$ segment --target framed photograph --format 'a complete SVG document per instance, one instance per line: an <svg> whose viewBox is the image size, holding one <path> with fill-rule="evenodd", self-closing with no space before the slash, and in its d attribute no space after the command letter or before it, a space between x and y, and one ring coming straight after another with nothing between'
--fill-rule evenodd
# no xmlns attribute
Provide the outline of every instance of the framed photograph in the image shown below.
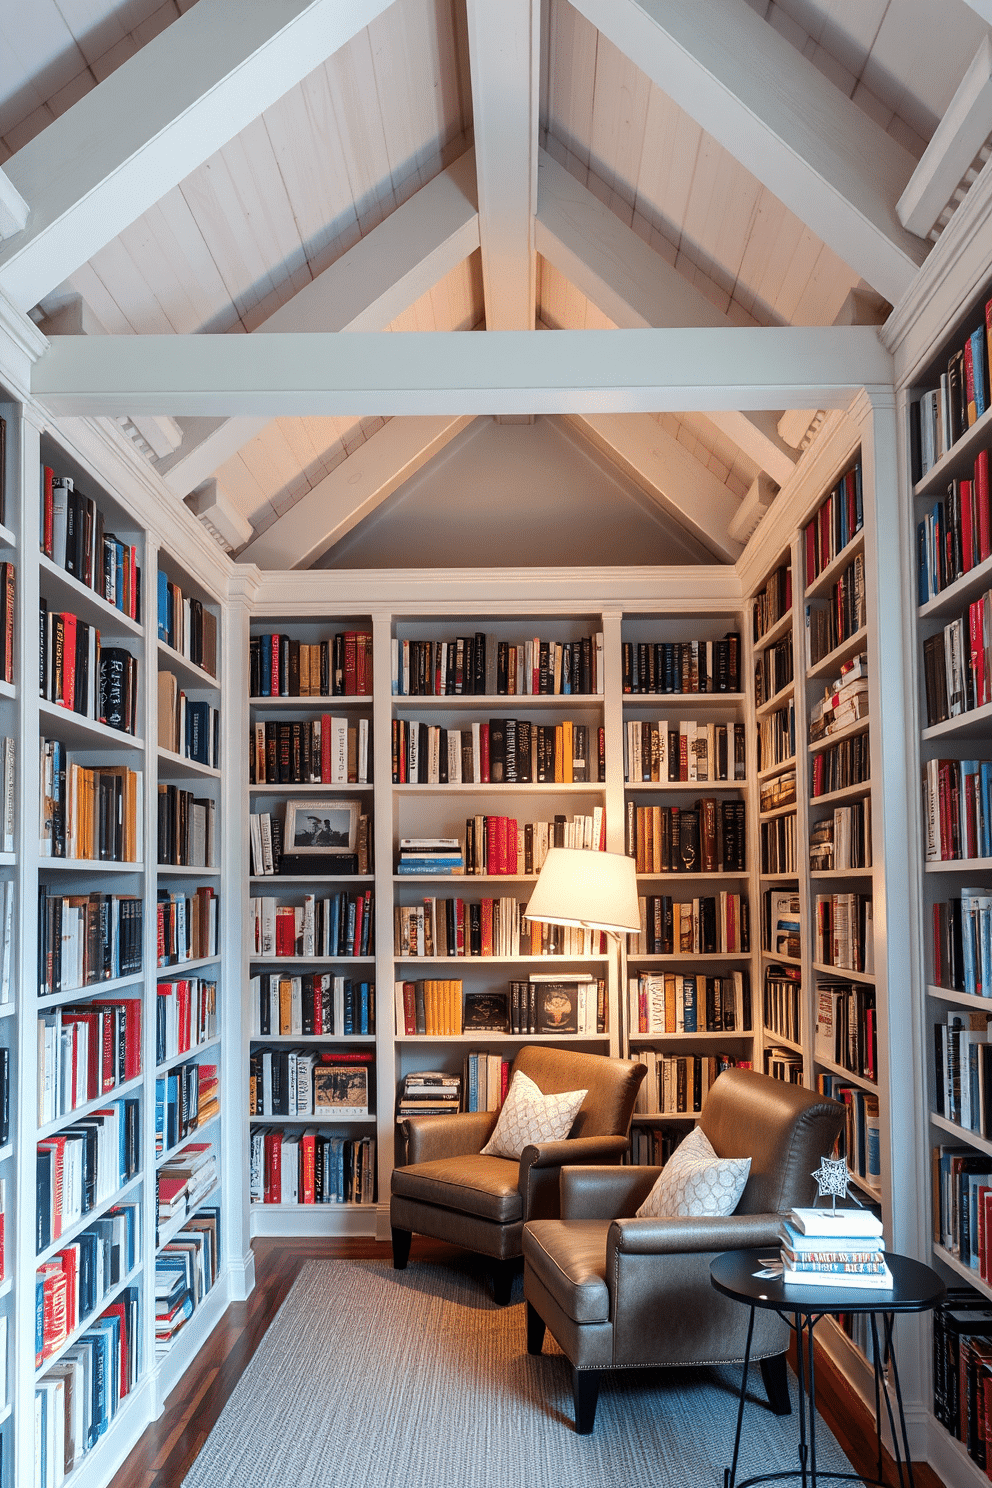
<svg viewBox="0 0 992 1488"><path fill-rule="evenodd" d="M300 855L354 854L357 846L359 804L357 800L317 800L287 802L283 853Z"/></svg>
<svg viewBox="0 0 992 1488"><path fill-rule="evenodd" d="M314 1072L314 1115L335 1115L341 1117L368 1115L368 1071L364 1065L346 1064L316 1065Z"/></svg>

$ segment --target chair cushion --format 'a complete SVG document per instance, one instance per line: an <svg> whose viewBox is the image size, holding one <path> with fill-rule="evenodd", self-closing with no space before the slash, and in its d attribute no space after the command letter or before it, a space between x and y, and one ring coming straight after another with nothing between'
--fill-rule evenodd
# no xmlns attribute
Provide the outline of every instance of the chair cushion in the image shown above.
<svg viewBox="0 0 992 1488"><path fill-rule="evenodd" d="M492 1135L481 1155L518 1160L527 1144L562 1140L567 1137L588 1090L583 1089L545 1095L533 1081L521 1071L516 1070Z"/></svg>
<svg viewBox="0 0 992 1488"><path fill-rule="evenodd" d="M675 1150L646 1198L636 1211L636 1217L684 1217L727 1216L734 1212L746 1184L751 1164L751 1157L719 1159L705 1133L696 1126Z"/></svg>
<svg viewBox="0 0 992 1488"><path fill-rule="evenodd" d="M470 1154L440 1159L395 1169L392 1176L392 1192L410 1199L478 1216L496 1223L511 1224L523 1218L523 1202L518 1186L519 1162Z"/></svg>
<svg viewBox="0 0 992 1488"><path fill-rule="evenodd" d="M600 1323L609 1321L609 1295L605 1278L609 1220L548 1220L529 1221L524 1227L523 1246L525 1261L568 1317L579 1323Z"/></svg>

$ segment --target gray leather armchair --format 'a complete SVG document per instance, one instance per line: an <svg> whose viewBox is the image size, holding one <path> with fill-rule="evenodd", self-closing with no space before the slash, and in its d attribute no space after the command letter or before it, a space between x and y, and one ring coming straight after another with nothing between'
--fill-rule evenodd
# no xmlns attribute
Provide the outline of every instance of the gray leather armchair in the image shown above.
<svg viewBox="0 0 992 1488"><path fill-rule="evenodd" d="M816 1189L811 1174L831 1148L845 1121L840 1103L748 1070L730 1069L711 1086L699 1123L720 1157L751 1157L750 1175L735 1213L725 1218L634 1218L662 1169L655 1167L563 1167L561 1174L561 1216L528 1222L523 1238L528 1353L539 1354L548 1327L572 1365L576 1432L591 1432L603 1371L665 1365L700 1365L740 1361L744 1354L749 1309L714 1291L708 1274L713 1255L729 1249L764 1246L777 1255L782 1214L812 1201ZM771 1410L784 1415L790 1410L785 1357L789 1329L773 1311L756 1310L751 1358L760 1361Z"/></svg>
<svg viewBox="0 0 992 1488"><path fill-rule="evenodd" d="M618 1164L628 1148L627 1134L636 1095L647 1070L643 1064L554 1047L526 1046L518 1052L510 1075L521 1069L545 1095L583 1088L588 1091L567 1140L526 1146L519 1161L480 1155L496 1124L496 1112L409 1118L402 1123L408 1163L393 1170L390 1209L394 1268L406 1268L413 1232L448 1241L493 1258L494 1295L500 1304L508 1303L515 1260L520 1257L523 1226L528 1219L555 1216L559 1213L559 1174L563 1164Z"/></svg>

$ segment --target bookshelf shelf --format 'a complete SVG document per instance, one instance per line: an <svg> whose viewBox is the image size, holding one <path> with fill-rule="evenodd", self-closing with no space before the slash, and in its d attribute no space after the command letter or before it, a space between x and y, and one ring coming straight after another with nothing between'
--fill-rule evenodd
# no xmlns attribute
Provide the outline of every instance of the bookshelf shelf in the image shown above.
<svg viewBox="0 0 992 1488"><path fill-rule="evenodd" d="M372 884L375 877L371 874L356 874L286 875L276 874L274 875L253 875L248 881L253 885L291 888L301 886L312 886L316 884Z"/></svg>
<svg viewBox="0 0 992 1488"><path fill-rule="evenodd" d="M497 716L512 715L516 710L528 712L547 708L554 711L576 709L601 713L603 705L603 694L570 693L566 694L538 694L517 693L501 695L463 694L459 695L410 695L392 694L391 700L394 711L398 714L423 710L431 712L480 710ZM655 694L650 696L656 697L672 695Z"/></svg>
<svg viewBox="0 0 992 1488"><path fill-rule="evenodd" d="M374 1047L376 1042L376 1034L361 1034L279 1035L261 1034L256 1032L250 1035L250 1039L253 1044L268 1045L311 1045L332 1048L348 1048L354 1045Z"/></svg>
<svg viewBox="0 0 992 1488"><path fill-rule="evenodd" d="M17 692L16 685L12 683L0 680L0 698L4 698L14 702L17 697Z"/></svg>
<svg viewBox="0 0 992 1488"><path fill-rule="evenodd" d="M194 1045L168 1058L156 1066L155 1072L156 1076L160 1076L177 1067L197 1058L202 1054L219 1047L222 1041L219 1035Z"/></svg>
<svg viewBox="0 0 992 1488"><path fill-rule="evenodd" d="M784 1047L800 1054L804 1053L803 1046L797 1041L789 1038L766 1025L762 1029L763 1037L766 1044Z"/></svg>
<svg viewBox="0 0 992 1488"><path fill-rule="evenodd" d="M396 1034L394 1041L398 1044L421 1046L440 1045L519 1045L541 1041L546 1038L555 1044L608 1044L610 1034L558 1034L552 1039L547 1035L499 1033L469 1030L461 1033L448 1035Z"/></svg>
<svg viewBox="0 0 992 1488"><path fill-rule="evenodd" d="M798 757L794 754L785 757L781 761L770 764L757 771L756 779L762 782L782 773L787 769L796 765Z"/></svg>
<svg viewBox="0 0 992 1488"><path fill-rule="evenodd" d="M684 716L701 713L720 712L734 715L745 702L745 695L739 692L679 692L625 693L621 694L625 712L632 709L654 712L660 710L675 710Z"/></svg>
<svg viewBox="0 0 992 1488"><path fill-rule="evenodd" d="M740 792L748 786L746 780L724 781L698 780L694 781L670 781L662 782L640 781L625 781L625 789L628 794L645 792L705 795L729 792Z"/></svg>
<svg viewBox="0 0 992 1488"><path fill-rule="evenodd" d="M250 956L251 965L264 969L321 967L342 966L346 968L352 966L371 966L375 964L375 956L350 957L346 956L302 956L266 958L255 956Z"/></svg>
<svg viewBox="0 0 992 1488"><path fill-rule="evenodd" d="M204 969L217 965L221 958L219 953L212 956L202 957L179 962L157 965L156 970L156 982L161 982L177 980Z"/></svg>
<svg viewBox="0 0 992 1488"><path fill-rule="evenodd" d="M971 1130L951 1121L935 1112L930 1112L930 1120L932 1127L949 1135L957 1140L977 1149L987 1155L992 1156L992 1141L983 1137L980 1133Z"/></svg>
<svg viewBox="0 0 992 1488"><path fill-rule="evenodd" d="M740 963L748 959L749 952L679 952L662 954L658 953L627 952L628 964L635 964L675 966L681 964L712 963Z"/></svg>
<svg viewBox="0 0 992 1488"><path fill-rule="evenodd" d="M841 551L821 571L815 580L806 586L804 599L808 602L829 597L833 587L846 570L856 555L864 552L864 533L862 529L853 536Z"/></svg>
<svg viewBox="0 0 992 1488"><path fill-rule="evenodd" d="M871 781L864 781L830 792L819 795L811 795L808 804L810 810L842 804L850 801L863 799L871 795Z"/></svg>
<svg viewBox="0 0 992 1488"><path fill-rule="evenodd" d="M202 1140L205 1133L218 1125L221 1119L222 1112L218 1111L185 1134L174 1146L155 1156L155 1167L158 1169L177 1158L190 1143ZM210 1140L214 1141L215 1137L211 1135Z"/></svg>
<svg viewBox="0 0 992 1488"><path fill-rule="evenodd" d="M38 860L38 871L43 874L54 872L62 874L102 874L106 873L131 875L142 874L146 871L145 859L122 861L51 857L43 857Z"/></svg>
<svg viewBox="0 0 992 1488"><path fill-rule="evenodd" d="M644 1043L685 1044L701 1043L716 1044L729 1041L750 1040L754 1037L751 1029L714 1031L710 1030L655 1032L642 1032L632 1029L630 1035L631 1045Z"/></svg>
<svg viewBox="0 0 992 1488"><path fill-rule="evenodd" d="M806 673L808 680L821 680L835 675L843 663L850 660L865 649L867 644L867 627L863 627L842 642L816 663L809 666Z"/></svg>
<svg viewBox="0 0 992 1488"><path fill-rule="evenodd" d="M122 1202L138 1189L146 1176L140 1172L113 1194L96 1205L79 1219L66 1229L44 1249L36 1253L34 1264L38 1267L68 1245L84 1230L116 1205Z"/></svg>
<svg viewBox="0 0 992 1488"><path fill-rule="evenodd" d="M124 1279L110 1288L96 1308L71 1331L62 1345L56 1350L45 1358L41 1366L36 1369L34 1377L38 1380L42 1379L64 1354L103 1312L130 1286L135 1284L143 1270L140 1260Z"/></svg>
<svg viewBox="0 0 992 1488"><path fill-rule="evenodd" d="M322 796L370 793L374 789L373 782L357 782L335 783L308 782L301 784L275 783L249 784L249 791L252 796L289 796L315 794Z"/></svg>
<svg viewBox="0 0 992 1488"><path fill-rule="evenodd" d="M118 993L129 993L144 982L144 974L139 972L132 975L90 983L81 987L63 989L58 992L38 997L38 1012L69 1002L89 1001L112 996Z"/></svg>
<svg viewBox="0 0 992 1488"><path fill-rule="evenodd" d="M445 957L441 956L394 957L395 964L405 966L421 966L439 964L465 966L494 966L512 964L537 964L555 967L576 964L602 964L609 959L607 955L579 955L557 954L553 955L526 955Z"/></svg>
<svg viewBox="0 0 992 1488"><path fill-rule="evenodd" d="M166 1226L160 1226L156 1246L156 1254L160 1253L188 1224L191 1219L203 1208L216 1199L220 1188L219 1182L215 1182L197 1201L193 1208L180 1215L170 1217Z"/></svg>
<svg viewBox="0 0 992 1488"><path fill-rule="evenodd" d="M844 980L853 980L873 984L877 981L875 974L853 970L849 968L831 965L815 961L811 963L813 971L819 974Z"/></svg>
<svg viewBox="0 0 992 1488"><path fill-rule="evenodd" d="M755 708L755 715L759 720L775 712L792 699L795 693L795 680L792 679L770 698Z"/></svg>
<svg viewBox="0 0 992 1488"><path fill-rule="evenodd" d="M957 476L967 476L973 467L977 452L992 443L992 408L968 428L954 444L913 487L914 496L921 497L944 492L950 480Z"/></svg>
<svg viewBox="0 0 992 1488"><path fill-rule="evenodd" d="M839 1076L845 1081L877 1094L878 1086L877 1081L867 1076L863 1076L851 1071L842 1065L814 1053L815 1062L817 1066Z"/></svg>
<svg viewBox="0 0 992 1488"><path fill-rule="evenodd" d="M933 1249L934 1256L984 1296L992 1300L992 1285L982 1279L977 1268L972 1268L964 1263L955 1255L943 1245L934 1244Z"/></svg>
<svg viewBox="0 0 992 1488"><path fill-rule="evenodd" d="M983 874L992 870L992 858L964 858L943 860L938 862L924 862L924 873L929 874L968 873L973 875L977 873Z"/></svg>
<svg viewBox="0 0 992 1488"><path fill-rule="evenodd" d="M43 593L48 600L50 609L69 611L100 628L101 638L143 638L144 632L142 624L134 620L40 553L37 558Z"/></svg>
<svg viewBox="0 0 992 1488"><path fill-rule="evenodd" d="M171 671L176 675L184 688L200 688L215 691L220 688L220 680L209 672L192 662L160 638L157 642L157 657L159 669Z"/></svg>
<svg viewBox="0 0 992 1488"><path fill-rule="evenodd" d="M431 785L404 783L392 786L396 796L479 797L502 799L518 795L531 796L593 795L601 796L606 788L604 782L561 783L508 783L492 785L488 783Z"/></svg>
<svg viewBox="0 0 992 1488"><path fill-rule="evenodd" d="M37 1139L41 1140L57 1133L62 1129L117 1100L133 1094L140 1089L143 1082L143 1075L102 1092L96 1097L68 1112L37 1128Z"/></svg>
<svg viewBox="0 0 992 1488"><path fill-rule="evenodd" d="M746 870L737 871L719 870L720 871L697 872L689 871L645 872L636 874L638 883L670 883L703 881L710 882L740 882L746 880L749 876Z"/></svg>
<svg viewBox="0 0 992 1488"><path fill-rule="evenodd" d="M277 1127L310 1126L318 1127L368 1123L376 1121L376 1113L368 1111L344 1114L336 1114L332 1112L320 1112L316 1113L312 1111L303 1115L292 1116L278 1115L248 1115L249 1125L261 1125Z"/></svg>
<svg viewBox="0 0 992 1488"><path fill-rule="evenodd" d="M158 771L160 779L185 778L200 778L218 780L222 777L220 770L163 748L159 747L157 751L158 759Z"/></svg>
<svg viewBox="0 0 992 1488"><path fill-rule="evenodd" d="M220 867L212 866L204 866L165 864L159 863L155 866L159 877L167 876L187 878L198 877L219 877L222 871Z"/></svg>
<svg viewBox="0 0 992 1488"><path fill-rule="evenodd" d="M921 741L928 742L944 739L972 739L987 740L992 730L992 703L971 709L937 724L924 728L921 732Z"/></svg>
<svg viewBox="0 0 992 1488"><path fill-rule="evenodd" d="M111 728L102 723L43 700L39 700L38 706L42 733L46 736L50 733L59 738L71 749L97 749L144 751L144 739L131 734Z"/></svg>
<svg viewBox="0 0 992 1488"><path fill-rule="evenodd" d="M353 709L364 710L371 710L373 701L372 694L361 694L342 696L306 696L302 697L285 695L277 697L263 697L251 696L248 701L251 709L266 712L287 709L304 709L333 714Z"/></svg>
<svg viewBox="0 0 992 1488"><path fill-rule="evenodd" d="M0 545L5 547L12 548L17 546L17 540L15 534L4 524L0 522Z"/></svg>
<svg viewBox="0 0 992 1488"><path fill-rule="evenodd" d="M869 732L870 721L867 717L855 721L843 728L834 731L822 738L808 744L807 749L809 755L813 756L826 750L843 741Z"/></svg>
<svg viewBox="0 0 992 1488"><path fill-rule="evenodd" d="M811 869L809 876L811 880L835 881L858 880L873 877L873 869L870 865L862 868L833 869L827 870Z"/></svg>
<svg viewBox="0 0 992 1488"><path fill-rule="evenodd" d="M759 819L762 821L768 821L791 815L797 815L797 802L794 800L788 804L766 809L761 809L759 813Z"/></svg>
<svg viewBox="0 0 992 1488"><path fill-rule="evenodd" d="M928 995L940 1001L955 1003L972 1008L976 1011L983 1011L992 1012L992 998L938 986L934 984L928 984L926 990Z"/></svg>
<svg viewBox="0 0 992 1488"><path fill-rule="evenodd" d="M771 962L777 964L783 964L788 966L801 967L803 963L801 957L791 956L786 954L776 953L768 949L762 949L761 956L763 961Z"/></svg>
<svg viewBox="0 0 992 1488"><path fill-rule="evenodd" d="M778 619L761 634L754 639L753 644L756 649L762 649L775 643L791 633L793 618L791 605Z"/></svg>
<svg viewBox="0 0 992 1488"><path fill-rule="evenodd" d="M917 615L921 622L942 619L946 616L960 614L970 601L986 590L992 583L992 556L976 564L917 609Z"/></svg>

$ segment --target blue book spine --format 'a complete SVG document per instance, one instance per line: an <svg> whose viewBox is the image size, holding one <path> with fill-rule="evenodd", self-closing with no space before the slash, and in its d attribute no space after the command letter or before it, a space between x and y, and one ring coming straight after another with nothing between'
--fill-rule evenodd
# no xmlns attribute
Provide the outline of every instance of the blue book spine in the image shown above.
<svg viewBox="0 0 992 1488"><path fill-rule="evenodd" d="M472 1052L469 1056L468 1067L468 1100L467 1111L472 1112L478 1111L478 1055Z"/></svg>
<svg viewBox="0 0 992 1488"><path fill-rule="evenodd" d="M43 1277L40 1273L36 1273L35 1329L36 1365L40 1365L43 1357L44 1341L44 1292Z"/></svg>
<svg viewBox="0 0 992 1488"><path fill-rule="evenodd" d="M929 586L929 565L927 555L927 530L925 521L920 521L917 526L918 589L918 603L921 607L926 604L931 596Z"/></svg>
<svg viewBox="0 0 992 1488"><path fill-rule="evenodd" d="M687 976L683 981L683 1022L684 1032L697 1032L697 1017L696 986L695 979Z"/></svg>
<svg viewBox="0 0 992 1488"><path fill-rule="evenodd" d="M353 982L346 980L344 984L344 1007L343 1011L344 1019L344 1034L349 1035L355 1035L355 1014Z"/></svg>
<svg viewBox="0 0 992 1488"><path fill-rule="evenodd" d="M271 696L271 672L272 650L272 635L263 634L260 639L261 683L260 696Z"/></svg>
<svg viewBox="0 0 992 1488"><path fill-rule="evenodd" d="M985 374L985 333L984 326L979 326L970 337L972 349L973 376L976 410L978 417L982 416L988 407L988 395Z"/></svg>
<svg viewBox="0 0 992 1488"><path fill-rule="evenodd" d="M160 641L167 643L169 638L168 613L169 600L168 579L166 573L160 570L158 574L157 605L158 631L158 637Z"/></svg>
<svg viewBox="0 0 992 1488"><path fill-rule="evenodd" d="M366 981L361 983L360 1008L360 1033L363 1035L368 1035L370 1031L369 1022L369 985Z"/></svg>

